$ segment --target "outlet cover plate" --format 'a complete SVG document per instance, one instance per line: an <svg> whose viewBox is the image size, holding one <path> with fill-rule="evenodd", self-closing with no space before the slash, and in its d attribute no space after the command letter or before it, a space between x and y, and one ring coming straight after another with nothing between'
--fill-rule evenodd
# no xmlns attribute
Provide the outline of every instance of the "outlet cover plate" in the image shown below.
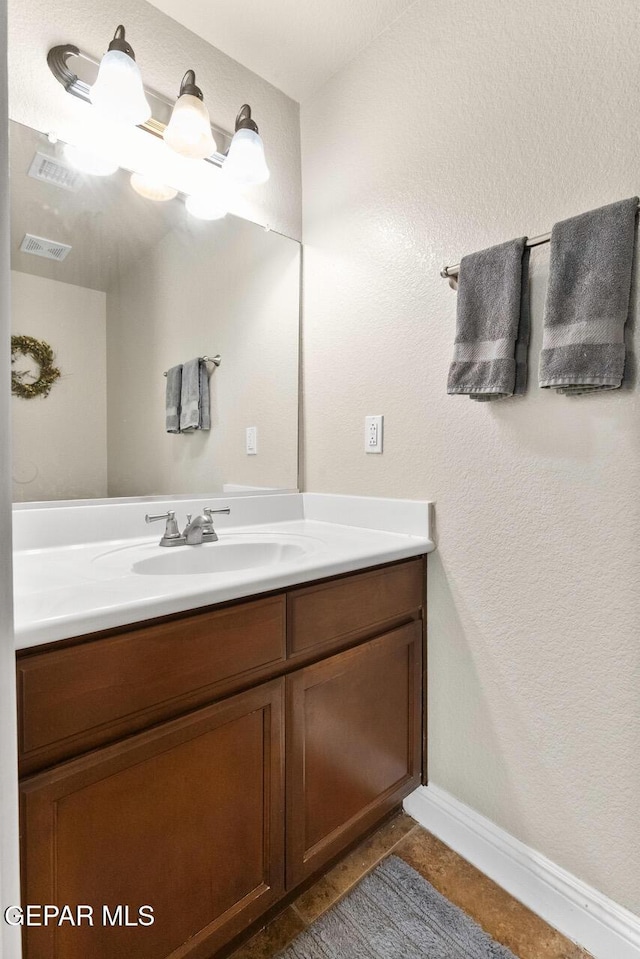
<svg viewBox="0 0 640 959"><path fill-rule="evenodd" d="M365 417L365 452L380 454L383 452L383 415L369 415Z"/></svg>

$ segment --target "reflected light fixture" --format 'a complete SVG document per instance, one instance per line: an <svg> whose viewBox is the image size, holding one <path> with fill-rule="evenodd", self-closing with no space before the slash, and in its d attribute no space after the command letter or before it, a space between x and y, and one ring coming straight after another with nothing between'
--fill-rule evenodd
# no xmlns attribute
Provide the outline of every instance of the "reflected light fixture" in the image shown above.
<svg viewBox="0 0 640 959"><path fill-rule="evenodd" d="M203 101L202 90L195 84L195 72L189 69L185 74L181 83L179 96L174 106L169 124L164 131L164 140L171 149L183 156L193 159L204 159L217 151L217 147L212 134L209 113Z"/></svg>
<svg viewBox="0 0 640 959"><path fill-rule="evenodd" d="M90 99L93 105L104 115L115 121L134 125L143 124L150 119L152 111L146 97L139 68L136 63L133 49L125 38L125 29L123 25L118 25L114 37L100 63L97 79L91 88Z"/></svg>
<svg viewBox="0 0 640 959"><path fill-rule="evenodd" d="M185 205L188 212L193 216L198 219L211 221L221 219L228 213L228 205L220 194L214 193L209 193L205 194L197 194L191 195L186 198Z"/></svg>
<svg viewBox="0 0 640 959"><path fill-rule="evenodd" d="M107 154L95 151L88 147L75 145L67 143L63 150L65 158L73 167L84 173L96 176L108 176L114 173L118 168L118 163Z"/></svg>
<svg viewBox="0 0 640 959"><path fill-rule="evenodd" d="M223 168L224 175L240 186L250 186L265 183L269 178L270 172L266 163L263 141L259 134L258 127L251 115L251 107L245 103L241 108L236 118L235 131Z"/></svg>
<svg viewBox="0 0 640 959"><path fill-rule="evenodd" d="M139 173L134 172L131 176L130 181L132 188L142 197L158 202L165 202L173 199L178 195L178 190L152 178Z"/></svg>

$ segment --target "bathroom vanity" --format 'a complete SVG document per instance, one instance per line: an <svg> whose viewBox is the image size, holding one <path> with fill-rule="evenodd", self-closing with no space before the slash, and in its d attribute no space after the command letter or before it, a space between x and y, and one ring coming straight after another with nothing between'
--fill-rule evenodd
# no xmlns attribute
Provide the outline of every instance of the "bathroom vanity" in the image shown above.
<svg viewBox="0 0 640 959"><path fill-rule="evenodd" d="M394 809L423 778L425 557L432 548L429 503L292 493L299 485L301 251L296 199L297 113L246 72L150 4L127 5L127 38L144 44L159 91L146 90L152 127L129 116L130 135L101 126L99 68L107 35L126 59L125 23L103 32L111 14L98 4L89 19L70 8L63 37L56 12L20 7L19 47L9 113L11 256L13 560L20 776L22 904L52 908L24 928L25 959L211 959L222 955ZM200 158L172 156L175 69L185 56L186 77L216 89L220 66L227 77L219 121L237 95L239 131L219 127ZM223 165L231 178L238 142L256 139L262 116L271 136L275 192L237 192L217 178ZM197 390L176 390L177 370L198 370ZM146 526L145 515L176 514L164 531ZM266 104L253 120L246 96Z"/></svg>
<svg viewBox="0 0 640 959"><path fill-rule="evenodd" d="M259 587L239 598L207 604L191 600L193 608L142 620L139 603L132 622L21 648L17 658L24 903L92 904L95 925L32 927L26 930L26 959L129 959L207 959L217 956L373 827L422 781L423 771L423 689L426 553L433 547L427 530L422 538L305 519L252 528L251 537L302 537L301 529L325 545L277 572L290 585L271 589L263 571ZM128 906L128 925L102 926L102 906ZM182 563L250 532L220 533L220 543L182 550ZM141 906L153 907L153 925L136 924ZM158 560L181 550L161 550L147 543L119 549L155 549ZM219 574L218 587L231 589L239 574ZM346 562L347 541L359 544L360 559ZM123 579L104 581L105 596L122 586ZM306 513L322 516L322 496ZM355 497L350 509L352 523L359 521ZM66 547L69 557L83 552L74 544Z"/></svg>

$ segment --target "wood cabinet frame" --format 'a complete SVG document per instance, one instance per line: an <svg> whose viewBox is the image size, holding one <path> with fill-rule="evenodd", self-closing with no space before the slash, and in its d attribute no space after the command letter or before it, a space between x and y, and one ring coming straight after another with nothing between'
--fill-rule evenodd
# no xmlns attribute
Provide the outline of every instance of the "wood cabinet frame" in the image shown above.
<svg viewBox="0 0 640 959"><path fill-rule="evenodd" d="M62 903L65 891L56 887L56 808L66 797L124 772L131 767L257 710L265 713L264 789L260 828L264 828L264 880L161 959L214 959L258 922L374 827L426 776L426 557L418 557L277 592L19 652L18 661L23 889L25 902ZM361 663L373 668L371 698L384 711L384 665L377 674L372 664L394 656L395 706L388 705L388 717L372 735L372 744L392 754L398 775L314 842L307 842L304 809L305 792L306 698L349 672L356 678ZM55 930L25 930L25 959L68 959L57 951ZM370 700L360 687L353 706L357 720L372 715ZM389 740L384 730L394 725L406 731ZM184 654L172 677L171 656ZM104 701L93 703L92 696L100 696L101 682L107 692ZM118 953L118 959L134 959L133 954ZM404 691L398 676L407 673Z"/></svg>

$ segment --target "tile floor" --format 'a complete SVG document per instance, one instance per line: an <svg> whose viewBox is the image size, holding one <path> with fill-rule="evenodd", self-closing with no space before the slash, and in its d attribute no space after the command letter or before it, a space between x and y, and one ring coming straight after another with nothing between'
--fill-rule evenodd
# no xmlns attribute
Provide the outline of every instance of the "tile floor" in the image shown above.
<svg viewBox="0 0 640 959"><path fill-rule="evenodd" d="M231 959L271 959L311 923L325 912L386 856L392 853L402 858L444 895L478 922L494 939L508 947L520 959L591 959L589 954L565 938L405 814L400 812L374 833L247 943L234 953Z"/></svg>

